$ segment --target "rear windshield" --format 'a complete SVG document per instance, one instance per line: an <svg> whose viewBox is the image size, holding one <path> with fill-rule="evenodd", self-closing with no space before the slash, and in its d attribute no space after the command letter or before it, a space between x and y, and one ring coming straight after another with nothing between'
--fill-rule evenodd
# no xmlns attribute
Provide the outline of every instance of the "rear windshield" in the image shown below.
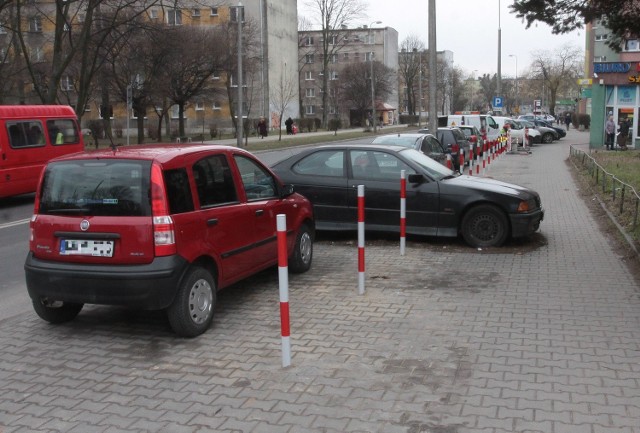
<svg viewBox="0 0 640 433"><path fill-rule="evenodd" d="M125 160L75 160L48 164L45 172L41 194L39 213L46 214L92 215L97 216L151 216L149 186L151 161Z"/></svg>

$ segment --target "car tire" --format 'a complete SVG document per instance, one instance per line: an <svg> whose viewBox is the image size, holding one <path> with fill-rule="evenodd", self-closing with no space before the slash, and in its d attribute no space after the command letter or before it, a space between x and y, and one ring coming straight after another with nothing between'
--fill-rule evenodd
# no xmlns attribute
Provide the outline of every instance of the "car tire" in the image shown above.
<svg viewBox="0 0 640 433"><path fill-rule="evenodd" d="M292 252L288 260L288 264L289 270L293 273L302 273L308 271L311 266L313 255L313 241L314 237L312 231L307 224L302 224L299 229L296 237L296 241Z"/></svg>
<svg viewBox="0 0 640 433"><path fill-rule="evenodd" d="M58 324L68 322L74 319L82 309L84 304L80 303L73 303L58 301L52 301L45 298L41 298L32 300L33 307L38 316L49 323Z"/></svg>
<svg viewBox="0 0 640 433"><path fill-rule="evenodd" d="M201 267L195 267L187 271L180 284L175 297L171 305L166 310L169 321L172 328L176 334L182 337L190 338L195 337L205 332L209 327L213 318L213 312L216 301L216 284L210 272Z"/></svg>
<svg viewBox="0 0 640 433"><path fill-rule="evenodd" d="M542 137L542 142L548 144L553 142L554 138L553 134L551 133L544 133Z"/></svg>
<svg viewBox="0 0 640 433"><path fill-rule="evenodd" d="M463 218L461 226L461 232L466 243L473 247L480 248L497 247L502 245L507 239L509 232L509 225L506 215L498 207L491 205L484 204L478 205L468 210Z"/></svg>

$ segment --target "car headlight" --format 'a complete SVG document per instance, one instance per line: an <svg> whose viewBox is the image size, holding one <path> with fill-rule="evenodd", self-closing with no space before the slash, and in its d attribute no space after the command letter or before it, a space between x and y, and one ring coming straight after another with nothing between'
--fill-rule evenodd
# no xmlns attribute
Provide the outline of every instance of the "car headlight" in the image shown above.
<svg viewBox="0 0 640 433"><path fill-rule="evenodd" d="M524 213L529 212L535 210L538 206L536 202L535 198L532 198L528 200L521 200L519 204L517 210L516 208L516 212L520 213Z"/></svg>

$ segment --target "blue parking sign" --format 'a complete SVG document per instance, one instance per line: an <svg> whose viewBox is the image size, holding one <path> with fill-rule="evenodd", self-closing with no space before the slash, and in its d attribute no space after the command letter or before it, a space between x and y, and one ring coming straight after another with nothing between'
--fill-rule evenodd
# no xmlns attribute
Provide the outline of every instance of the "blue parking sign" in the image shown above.
<svg viewBox="0 0 640 433"><path fill-rule="evenodd" d="M493 100L493 107L496 108L502 108L503 106L503 99L500 97L494 97Z"/></svg>

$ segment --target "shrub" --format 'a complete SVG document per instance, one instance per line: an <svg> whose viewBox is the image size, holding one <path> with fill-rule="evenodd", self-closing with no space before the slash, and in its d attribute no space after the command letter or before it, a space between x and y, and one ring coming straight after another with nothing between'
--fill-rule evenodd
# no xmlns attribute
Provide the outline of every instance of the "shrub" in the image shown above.
<svg viewBox="0 0 640 433"><path fill-rule="evenodd" d="M334 131L337 135L337 130L342 128L341 120L339 119L330 119L328 123L328 129Z"/></svg>
<svg viewBox="0 0 640 433"><path fill-rule="evenodd" d="M578 115L577 116L577 124L580 126L584 126L585 129L589 129L591 118L590 120L590 115L586 114L580 114ZM576 120L574 120L575 124Z"/></svg>
<svg viewBox="0 0 640 433"><path fill-rule="evenodd" d="M399 123L403 124L414 125L418 123L418 116L416 115L400 115L399 118Z"/></svg>

